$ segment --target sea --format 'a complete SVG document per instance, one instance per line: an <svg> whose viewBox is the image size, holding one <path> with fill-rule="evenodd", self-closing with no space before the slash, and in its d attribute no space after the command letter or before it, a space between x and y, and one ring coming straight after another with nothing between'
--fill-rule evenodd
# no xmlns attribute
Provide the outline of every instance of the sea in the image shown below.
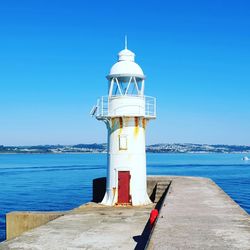
<svg viewBox="0 0 250 250"><path fill-rule="evenodd" d="M92 180L95 178L106 176L106 154L0 154L0 241L5 240L5 214L12 211L57 211L68 210L76 207L91 200L92 196ZM147 154L147 175L168 175L191 176L198 176L211 178L214 181L245 210L250 214L250 161L243 161L242 158L246 155L238 154Z"/></svg>

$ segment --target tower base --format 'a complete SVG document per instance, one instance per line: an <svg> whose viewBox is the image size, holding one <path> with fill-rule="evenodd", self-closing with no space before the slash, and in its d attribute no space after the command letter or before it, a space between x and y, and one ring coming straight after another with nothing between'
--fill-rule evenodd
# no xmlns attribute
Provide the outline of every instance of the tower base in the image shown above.
<svg viewBox="0 0 250 250"><path fill-rule="evenodd" d="M108 206L113 206L121 204L126 204L124 203L119 203L118 200L118 192L115 191L117 190L107 189L104 197L101 203L102 204ZM135 206L142 206L147 205L152 203L148 196L147 192L142 192L144 193L140 193L140 195L134 195L131 197L131 201L130 205ZM127 205L130 203L126 203Z"/></svg>

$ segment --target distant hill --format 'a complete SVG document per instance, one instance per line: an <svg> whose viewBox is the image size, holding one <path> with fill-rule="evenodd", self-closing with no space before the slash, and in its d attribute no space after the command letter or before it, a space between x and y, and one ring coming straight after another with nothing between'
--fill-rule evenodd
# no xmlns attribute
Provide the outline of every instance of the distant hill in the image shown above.
<svg viewBox="0 0 250 250"><path fill-rule="evenodd" d="M149 145L146 147L146 151L152 153L250 153L250 146L240 145L212 145L204 144L178 143L170 144L164 143L159 144ZM88 144L66 145L48 145L26 146L6 146L0 145L0 153L30 153L28 154L37 153L52 153L56 154L63 153L105 153L107 150L107 143L95 144Z"/></svg>
<svg viewBox="0 0 250 250"><path fill-rule="evenodd" d="M47 145L27 146L6 146L0 145L0 153L56 153L97 153L106 152L107 144L105 143L101 144L97 144L95 143L93 144L87 144L67 145Z"/></svg>
<svg viewBox="0 0 250 250"><path fill-rule="evenodd" d="M243 146L237 145L218 145L198 144L185 143L183 144L179 143L171 144L166 144L162 143L164 144L156 144L147 146L147 152L158 153L250 153L250 146L246 146L242 145Z"/></svg>

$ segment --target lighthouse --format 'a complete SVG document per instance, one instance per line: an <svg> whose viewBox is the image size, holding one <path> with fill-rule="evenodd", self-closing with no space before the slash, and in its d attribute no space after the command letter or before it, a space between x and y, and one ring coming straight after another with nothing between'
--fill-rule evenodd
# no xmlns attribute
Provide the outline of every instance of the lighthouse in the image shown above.
<svg viewBox="0 0 250 250"><path fill-rule="evenodd" d="M125 48L118 53L118 60L111 68L107 76L108 84L108 92L107 96L103 96L98 99L96 104L91 111L91 115L102 121L106 124L108 135L107 143L108 147L107 158L107 167L106 192L101 204L112 206L117 205L130 205L134 206L145 205L151 203L147 193L146 162L145 137L146 127L149 121L156 118L156 98L144 95L145 83L145 76L142 69L135 61L135 54L131 51L127 49L127 42L125 37Z"/></svg>

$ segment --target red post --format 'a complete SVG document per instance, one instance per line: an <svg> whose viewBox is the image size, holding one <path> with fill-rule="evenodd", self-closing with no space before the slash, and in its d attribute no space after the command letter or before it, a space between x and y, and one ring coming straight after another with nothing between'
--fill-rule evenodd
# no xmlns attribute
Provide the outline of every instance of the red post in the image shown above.
<svg viewBox="0 0 250 250"><path fill-rule="evenodd" d="M153 225L155 221L158 216L158 214L159 214L157 209L153 209L150 214L150 224Z"/></svg>

